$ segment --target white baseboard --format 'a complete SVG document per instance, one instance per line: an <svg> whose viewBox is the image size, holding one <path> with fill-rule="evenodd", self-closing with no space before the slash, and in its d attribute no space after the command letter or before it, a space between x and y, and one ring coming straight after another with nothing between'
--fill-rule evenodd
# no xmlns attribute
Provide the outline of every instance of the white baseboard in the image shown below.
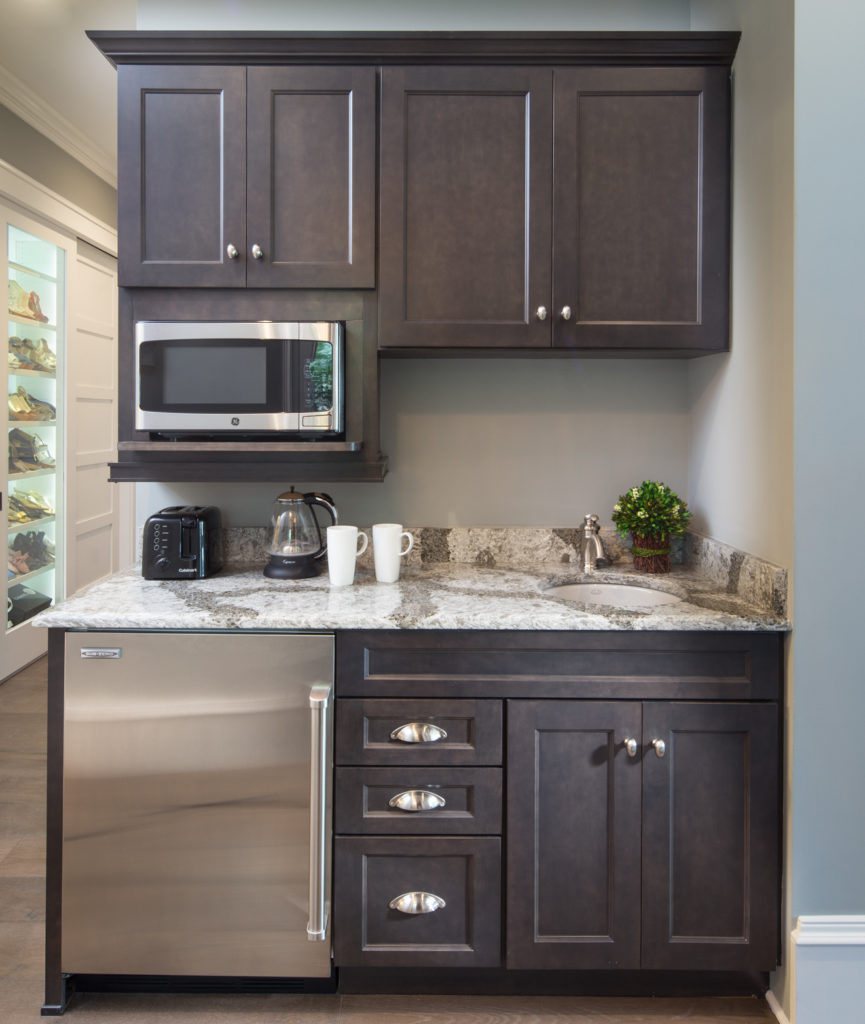
<svg viewBox="0 0 865 1024"><path fill-rule="evenodd" d="M773 992L770 989L765 995L765 999L767 1004L777 1020L779 1024L792 1024L784 1012Z"/></svg>

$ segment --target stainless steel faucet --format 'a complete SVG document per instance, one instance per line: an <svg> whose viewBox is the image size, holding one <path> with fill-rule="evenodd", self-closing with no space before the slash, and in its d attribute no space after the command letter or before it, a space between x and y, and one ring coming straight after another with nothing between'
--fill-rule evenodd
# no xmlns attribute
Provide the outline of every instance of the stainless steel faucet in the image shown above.
<svg viewBox="0 0 865 1024"><path fill-rule="evenodd" d="M599 517L595 514L586 514L584 518L583 535L581 539L581 555L584 573L593 573L599 562L606 563L606 555L600 535Z"/></svg>

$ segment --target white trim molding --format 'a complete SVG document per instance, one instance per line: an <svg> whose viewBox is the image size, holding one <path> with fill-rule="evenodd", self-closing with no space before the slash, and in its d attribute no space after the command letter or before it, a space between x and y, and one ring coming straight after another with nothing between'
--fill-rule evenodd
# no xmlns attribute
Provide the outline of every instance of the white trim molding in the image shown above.
<svg viewBox="0 0 865 1024"><path fill-rule="evenodd" d="M797 922L792 934L794 944L801 946L856 946L865 945L865 915L805 915L797 918Z"/></svg>
<svg viewBox="0 0 865 1024"><path fill-rule="evenodd" d="M67 233L72 232L89 243L113 256L117 256L117 230L6 162L0 159L0 198L14 203L40 216Z"/></svg>
<svg viewBox="0 0 865 1024"><path fill-rule="evenodd" d="M773 992L770 989L765 995L766 1002L779 1024L791 1024L790 1020L786 1015L784 1011Z"/></svg>
<svg viewBox="0 0 865 1024"><path fill-rule="evenodd" d="M0 103L67 153L89 170L116 189L117 185L116 157L101 148L17 77L0 65Z"/></svg>

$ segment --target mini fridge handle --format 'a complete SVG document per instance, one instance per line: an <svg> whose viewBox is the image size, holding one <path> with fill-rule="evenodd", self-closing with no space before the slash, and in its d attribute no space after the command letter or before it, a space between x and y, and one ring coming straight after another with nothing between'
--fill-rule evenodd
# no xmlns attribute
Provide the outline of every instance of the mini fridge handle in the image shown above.
<svg viewBox="0 0 865 1024"><path fill-rule="evenodd" d="M309 699L311 715L310 832L309 894L309 917L307 929L309 941L324 941L327 933L326 890L326 819L327 815L328 755L327 709L332 689L330 684L318 683L311 688Z"/></svg>

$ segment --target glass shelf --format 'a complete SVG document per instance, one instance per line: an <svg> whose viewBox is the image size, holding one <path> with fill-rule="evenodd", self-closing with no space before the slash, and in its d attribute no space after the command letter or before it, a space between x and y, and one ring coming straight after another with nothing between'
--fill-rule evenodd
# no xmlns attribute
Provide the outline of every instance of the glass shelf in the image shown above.
<svg viewBox="0 0 865 1024"><path fill-rule="evenodd" d="M55 522L55 516L50 515L24 523L22 522L9 521L7 530L10 537L19 532L28 530L50 524Z"/></svg>
<svg viewBox="0 0 865 1024"><path fill-rule="evenodd" d="M33 616L63 596L62 543L64 534L63 489L64 416L62 383L65 336L65 288L66 252L60 245L7 219L5 226L6 237L7 317L6 350L20 360L19 366L6 366L7 394L14 396L20 387L28 399L53 406L57 415L47 420L16 419L15 411L6 406L7 441L11 459L13 431L23 432L34 439L33 447L18 433L17 450L33 456L38 448L56 464L49 467L34 461L32 468L20 469L10 461L5 472L7 509L11 507L16 492L31 491L52 510L51 514L21 522L7 517L7 622L4 647L28 648L36 631L18 629ZM36 563L48 558L47 563L9 577L10 563L26 568L28 559ZM49 369L35 369L36 355L57 365ZM45 317L22 315L31 309Z"/></svg>
<svg viewBox="0 0 865 1024"><path fill-rule="evenodd" d="M47 322L41 322L37 320L20 316L7 310L7 316L10 321L21 325L34 327L40 330L57 331L57 326Z"/></svg>
<svg viewBox="0 0 865 1024"><path fill-rule="evenodd" d="M26 265L9 260L7 265L10 271L18 271L21 275L35 278L40 280L57 283L57 276L47 274Z"/></svg>

